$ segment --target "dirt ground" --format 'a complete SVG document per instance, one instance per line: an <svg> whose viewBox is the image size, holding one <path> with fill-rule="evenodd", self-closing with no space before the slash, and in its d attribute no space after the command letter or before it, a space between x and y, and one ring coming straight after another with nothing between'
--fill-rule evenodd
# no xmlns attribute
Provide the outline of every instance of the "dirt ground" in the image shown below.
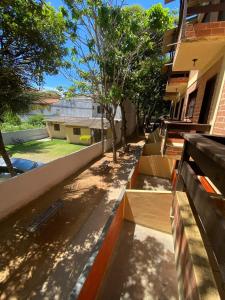
<svg viewBox="0 0 225 300"><path fill-rule="evenodd" d="M79 174L75 174L11 216L1 223L0 240L0 299L56 299L67 299L70 292L85 264L93 246L97 240L113 206L115 200L119 194L121 187L125 185L130 171L135 163L135 155L143 142L142 141L131 144L131 153L118 158L118 163L113 165L111 153L107 153L104 157L91 164ZM64 204L57 215L40 228L36 233L28 233L27 228L38 214L46 210L52 203L60 198Z"/></svg>

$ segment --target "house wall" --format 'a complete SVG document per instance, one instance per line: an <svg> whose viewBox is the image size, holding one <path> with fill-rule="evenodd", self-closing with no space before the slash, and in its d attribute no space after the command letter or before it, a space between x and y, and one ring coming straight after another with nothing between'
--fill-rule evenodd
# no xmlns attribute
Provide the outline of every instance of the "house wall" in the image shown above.
<svg viewBox="0 0 225 300"><path fill-rule="evenodd" d="M218 99L218 101L215 101L213 108L214 113L212 117L212 125L211 132L212 134L221 135L225 135L225 86L225 55L224 55L221 67L221 70L218 79L218 87L215 94L215 99Z"/></svg>
<svg viewBox="0 0 225 300"><path fill-rule="evenodd" d="M66 137L68 142L71 143L87 145L90 145L91 143L91 137L89 141L86 141L79 139L83 136L91 136L91 132L90 128L86 128L77 126L66 126L66 130L65 128L66 133ZM80 128L81 130L81 134L79 135L74 135L73 130L75 128Z"/></svg>
<svg viewBox="0 0 225 300"><path fill-rule="evenodd" d="M64 125L59 123L60 122L46 122L47 130L50 138L54 138L65 139L66 137L66 132L65 127ZM60 131L55 131L54 128L54 124L59 124L60 126Z"/></svg>
<svg viewBox="0 0 225 300"><path fill-rule="evenodd" d="M224 135L225 137L225 83L223 86L222 93L219 104L218 109L218 110L216 113L215 123L213 124L212 133L218 135Z"/></svg>
<svg viewBox="0 0 225 300"><path fill-rule="evenodd" d="M198 122L205 90L205 87L208 80L217 74L219 74L220 70L221 70L222 58L220 58L217 62L213 63L213 64L208 70L203 73L199 73L197 78L193 83L192 79L189 80L189 84L185 98L182 115L182 120L187 120L187 118L185 118L185 116L187 109L188 103L188 99L190 94L197 89L198 89L197 97L194 109L193 117L189 119L193 122ZM213 104L212 102L211 109L211 110L209 114L209 120L213 119L212 118L212 110ZM218 85L218 79L215 86L215 90L219 88ZM214 99L214 101L219 101L215 99Z"/></svg>

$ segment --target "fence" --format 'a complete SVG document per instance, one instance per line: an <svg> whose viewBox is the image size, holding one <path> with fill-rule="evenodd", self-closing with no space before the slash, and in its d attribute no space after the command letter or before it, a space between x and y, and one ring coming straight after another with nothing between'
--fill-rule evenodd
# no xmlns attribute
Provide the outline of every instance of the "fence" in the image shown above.
<svg viewBox="0 0 225 300"><path fill-rule="evenodd" d="M21 143L29 141L34 140L42 139L48 137L48 133L46 128L39 128L35 129L32 129L24 130L9 132L4 132L2 133L3 137L3 140L5 145Z"/></svg>
<svg viewBox="0 0 225 300"><path fill-rule="evenodd" d="M51 188L73 174L77 172L94 159L101 155L102 147L101 141L99 142L79 151L53 161L39 168L30 171L8 180L0 184L0 220L45 193ZM104 143L107 151L111 146L111 141L108 140Z"/></svg>

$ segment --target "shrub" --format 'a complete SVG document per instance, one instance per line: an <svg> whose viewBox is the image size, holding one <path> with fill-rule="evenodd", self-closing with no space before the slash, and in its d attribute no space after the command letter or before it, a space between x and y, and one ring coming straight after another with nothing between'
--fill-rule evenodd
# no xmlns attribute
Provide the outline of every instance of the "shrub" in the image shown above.
<svg viewBox="0 0 225 300"><path fill-rule="evenodd" d="M84 135L80 136L80 141L85 142L86 142L90 141L91 137L91 135Z"/></svg>
<svg viewBox="0 0 225 300"><path fill-rule="evenodd" d="M35 126L43 126L44 124L44 119L43 115L32 115L34 116L30 116L27 121L28 124Z"/></svg>
<svg viewBox="0 0 225 300"><path fill-rule="evenodd" d="M32 125L25 122L23 122L19 125L14 125L7 123L2 123L4 124L0 125L0 129L4 132L13 131L17 131L21 130L32 129L36 127Z"/></svg>
<svg viewBox="0 0 225 300"><path fill-rule="evenodd" d="M16 126L21 125L21 120L19 116L15 114L10 113L6 113L4 116L4 123L7 123L11 125L15 125Z"/></svg>

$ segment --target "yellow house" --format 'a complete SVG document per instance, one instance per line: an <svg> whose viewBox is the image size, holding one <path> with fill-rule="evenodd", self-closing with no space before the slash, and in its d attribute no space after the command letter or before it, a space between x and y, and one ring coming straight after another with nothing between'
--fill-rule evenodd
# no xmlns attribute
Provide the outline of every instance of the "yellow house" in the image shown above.
<svg viewBox="0 0 225 300"><path fill-rule="evenodd" d="M46 125L50 138L54 138L65 139L70 143L80 144L85 145L89 145L93 143L99 142L101 139L101 119L85 118L78 118L59 117L46 120ZM109 138L112 136L108 121L104 120L104 134L105 138Z"/></svg>
<svg viewBox="0 0 225 300"><path fill-rule="evenodd" d="M62 118L58 118L56 119L52 119L46 120L46 125L48 133L50 138L66 139L66 135L65 120Z"/></svg>

